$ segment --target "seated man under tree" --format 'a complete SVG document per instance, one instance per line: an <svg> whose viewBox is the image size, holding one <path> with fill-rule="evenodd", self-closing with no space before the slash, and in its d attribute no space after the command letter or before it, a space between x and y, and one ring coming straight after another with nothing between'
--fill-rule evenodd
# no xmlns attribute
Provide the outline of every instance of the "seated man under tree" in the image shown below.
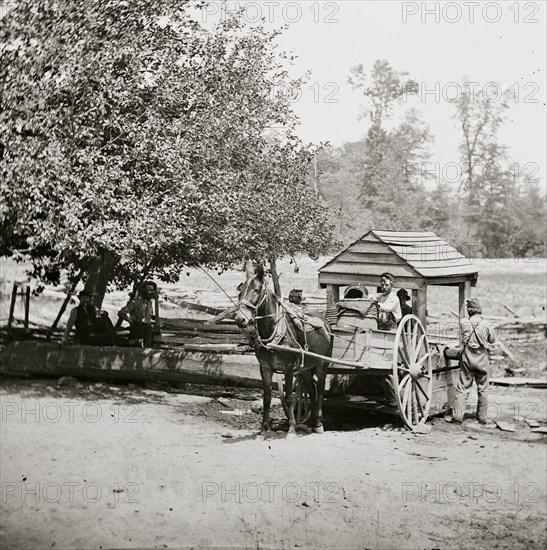
<svg viewBox="0 0 547 550"><path fill-rule="evenodd" d="M154 331L153 322L155 318L153 312L153 304L157 290L157 285L152 281L144 281L138 291L118 313L119 318L128 322L130 326L130 332L129 337L132 344L139 345L146 347L152 347L154 343Z"/></svg>
<svg viewBox="0 0 547 550"><path fill-rule="evenodd" d="M117 342L117 333L106 311L99 310L92 304L92 296L88 291L84 290L79 293L79 305L71 310L62 340L62 344L66 344L73 327L75 330L77 342L86 345L115 345Z"/></svg>

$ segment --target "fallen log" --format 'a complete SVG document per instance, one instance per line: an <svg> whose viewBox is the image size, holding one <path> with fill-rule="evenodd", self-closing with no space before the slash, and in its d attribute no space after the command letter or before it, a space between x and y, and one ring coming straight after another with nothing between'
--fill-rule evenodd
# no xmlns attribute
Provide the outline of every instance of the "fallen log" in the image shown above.
<svg viewBox="0 0 547 550"><path fill-rule="evenodd" d="M227 385L261 388L260 374L255 358L247 355L230 355L218 353L206 353L202 351L150 349L119 347L111 347L67 345L62 348L55 344L32 341L18 341L9 343L0 354L0 371L5 374L16 375L26 374L41 375L70 376L101 379L146 380L168 380L202 384Z"/></svg>

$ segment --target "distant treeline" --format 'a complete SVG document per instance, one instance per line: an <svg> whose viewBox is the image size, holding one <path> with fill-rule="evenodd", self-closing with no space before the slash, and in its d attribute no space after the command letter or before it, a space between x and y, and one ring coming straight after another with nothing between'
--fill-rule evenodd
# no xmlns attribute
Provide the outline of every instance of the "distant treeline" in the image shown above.
<svg viewBox="0 0 547 550"><path fill-rule="evenodd" d="M352 67L350 81L365 97L362 118L370 120L370 126L363 140L338 147L322 147L317 154L316 188L336 216L338 240L348 243L372 228L433 231L465 254L472 250L474 257L546 257L546 200L538 184L539 169L533 162L520 167L509 158L507 148L497 142L497 131L504 121L509 104L507 100L493 102L487 97L466 92L455 103L454 124L461 129L462 138L458 158L447 166L440 165L432 159L429 150L434 138L417 110L411 109L404 113L398 125L392 119L393 108L402 103L401 98L415 88L405 72L395 71L388 62L379 60L369 73L365 73L362 66Z"/></svg>

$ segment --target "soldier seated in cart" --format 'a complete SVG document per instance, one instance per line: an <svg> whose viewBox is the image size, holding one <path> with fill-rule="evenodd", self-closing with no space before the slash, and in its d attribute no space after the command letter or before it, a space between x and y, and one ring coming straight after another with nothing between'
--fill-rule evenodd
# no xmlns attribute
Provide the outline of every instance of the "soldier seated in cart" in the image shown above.
<svg viewBox="0 0 547 550"><path fill-rule="evenodd" d="M370 298L377 303L379 308L378 329L383 330L393 330L402 317L400 302L397 293L393 288L395 280L393 275L386 272L381 275L380 282L380 286L381 292L371 295Z"/></svg>

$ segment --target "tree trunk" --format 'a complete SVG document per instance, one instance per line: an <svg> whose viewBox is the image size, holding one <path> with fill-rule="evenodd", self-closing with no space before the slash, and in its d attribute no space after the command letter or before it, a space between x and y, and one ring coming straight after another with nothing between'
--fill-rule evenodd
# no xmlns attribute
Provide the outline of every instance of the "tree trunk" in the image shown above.
<svg viewBox="0 0 547 550"><path fill-rule="evenodd" d="M83 270L80 270L76 277L71 282L70 288L67 293L66 297L56 318L54 322L51 327L51 330L55 330L60 320L66 309L71 298L74 293L75 289L83 274Z"/></svg>
<svg viewBox="0 0 547 550"><path fill-rule="evenodd" d="M102 304L106 291L109 282L114 268L118 262L118 258L111 252L103 248L98 256L92 259L88 271L88 276L85 285L85 290L95 295L93 301L94 305L100 308Z"/></svg>
<svg viewBox="0 0 547 550"><path fill-rule="evenodd" d="M273 257L269 259L269 261L271 274L274 287L274 291L277 296L281 298L281 290L279 282L279 278L276 267L276 261Z"/></svg>

